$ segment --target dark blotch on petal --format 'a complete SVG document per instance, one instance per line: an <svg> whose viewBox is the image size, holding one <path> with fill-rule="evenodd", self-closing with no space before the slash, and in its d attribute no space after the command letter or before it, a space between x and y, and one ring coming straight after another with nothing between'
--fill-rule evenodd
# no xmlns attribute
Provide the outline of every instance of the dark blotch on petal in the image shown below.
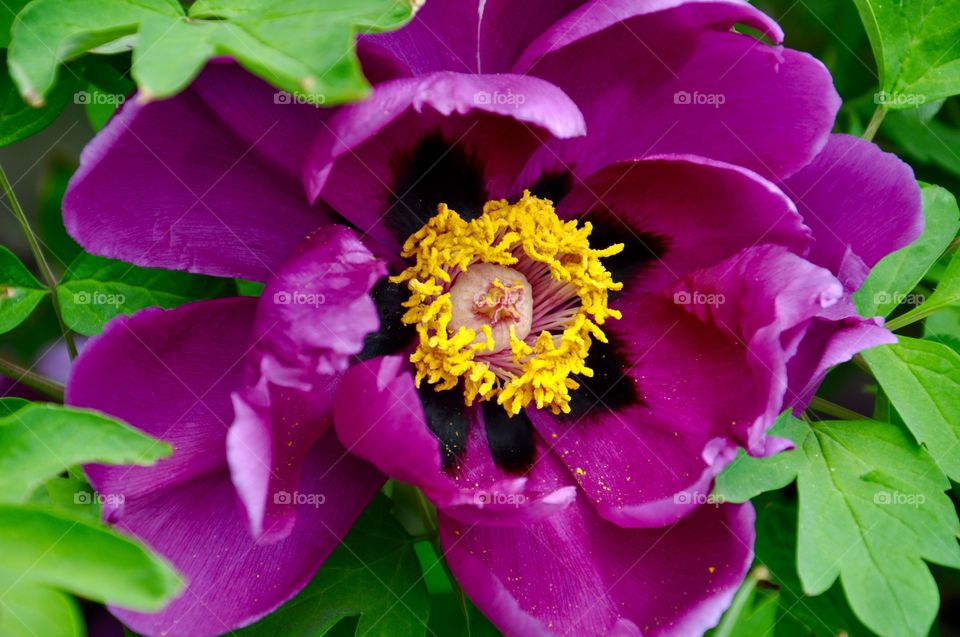
<svg viewBox="0 0 960 637"><path fill-rule="evenodd" d="M532 466L535 452L534 430L530 421L523 410L511 418L502 407L494 402L482 402L482 408L487 439L492 458L497 466L506 471L513 473L523 473Z"/></svg>
<svg viewBox="0 0 960 637"><path fill-rule="evenodd" d="M591 247L602 249L618 243L625 243L624 250L619 254L603 259L603 263L613 276L614 280L628 284L629 279L653 262L663 257L667 250L668 243L665 237L630 227L626 222L616 216L615 212L605 209L595 209L579 217L580 223L590 222L593 226L590 238Z"/></svg>
<svg viewBox="0 0 960 637"><path fill-rule="evenodd" d="M463 148L446 141L438 134L432 134L420 141L412 152L401 157L394 162L396 178L393 189L393 198L386 220L401 243L422 226L433 216L439 203L445 203L467 220L475 218L482 212L483 205L488 199L482 167L475 158L467 154Z"/></svg>
<svg viewBox="0 0 960 637"><path fill-rule="evenodd" d="M440 441L443 466L445 470L452 469L456 460L465 452L469 425L469 420L466 414L462 391L455 389L436 392L432 385L424 384L418 391L423 407L428 426Z"/></svg>
<svg viewBox="0 0 960 637"><path fill-rule="evenodd" d="M618 411L635 404L644 404L642 398L639 394L634 379L627 375L628 365L622 355L623 349L616 338L607 331L609 343L604 343L594 340L585 364L595 372L593 377L575 376L581 387L571 392L571 413L561 416L566 419L575 420L585 415L591 411L600 410Z"/></svg>
<svg viewBox="0 0 960 637"><path fill-rule="evenodd" d="M534 185L529 188L530 192L535 196L548 199L556 206L569 192L572 186L572 176L570 172L566 171L546 173L541 176Z"/></svg>
<svg viewBox="0 0 960 637"><path fill-rule="evenodd" d="M367 360L377 357L394 354L406 348L411 342L415 334L413 326L402 323L401 318L405 311L401 304L409 298L409 292L406 287L390 282L388 277L384 277L375 286L371 292L371 296L376 304L380 321L380 327L378 331L367 335L362 351L358 356L359 360Z"/></svg>

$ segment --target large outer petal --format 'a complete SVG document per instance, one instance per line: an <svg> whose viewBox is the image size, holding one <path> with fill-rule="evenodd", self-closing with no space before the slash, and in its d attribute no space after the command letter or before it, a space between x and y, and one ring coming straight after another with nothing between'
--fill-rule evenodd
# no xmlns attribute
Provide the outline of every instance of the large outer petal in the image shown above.
<svg viewBox="0 0 960 637"><path fill-rule="evenodd" d="M423 491L432 502L460 519L494 525L511 524L549 516L570 505L575 495L575 487L568 481L543 476L534 471L522 477L507 475L495 467L488 451L481 423L474 423L469 435L463 467L454 468L449 474L442 469L440 441L428 429L420 400L407 364L401 357L391 356L366 361L353 366L345 375L338 389L334 411L335 427L340 440L351 453L367 460L392 478L415 485Z"/></svg>
<svg viewBox="0 0 960 637"><path fill-rule="evenodd" d="M601 519L589 505L579 500L569 508L542 521L515 527L472 526L441 514L441 538L445 555L460 585L484 614L507 635L542 636L554 635L658 637L699 635L718 621L751 564L754 514L751 505L703 507L676 525L653 529L623 529ZM545 456L543 471L563 472L555 458Z"/></svg>
<svg viewBox="0 0 960 637"><path fill-rule="evenodd" d="M808 259L833 271L850 291L858 288L869 270L884 256L910 243L920 236L923 226L920 191L911 168L895 155L881 151L876 145L861 139L845 135L832 135L826 147L809 165L783 183L782 187L795 201L805 221L813 230L815 241Z"/></svg>
<svg viewBox="0 0 960 637"><path fill-rule="evenodd" d="M562 20L530 46L514 70L543 77L564 89L580 107L586 117L589 134L585 139L549 143L537 156L526 174L531 184L541 171L554 172L571 168L580 178L611 162L662 153L696 154L744 166L769 178L783 178L807 164L825 144L840 102L826 68L811 56L761 42L749 36L729 32L735 23L745 22L779 40L780 30L767 18L744 2L643 2L595 0Z"/></svg>
<svg viewBox="0 0 960 637"><path fill-rule="evenodd" d="M744 168L695 156L666 155L613 164L577 183L556 207L561 218L589 221L593 224L592 243L598 247L607 242L624 242L623 254L604 260L617 279L624 283L624 296L646 291L658 291L694 270L713 265L759 243L782 245L801 255L806 253L811 242L810 233L790 199L772 183Z"/></svg>
<svg viewBox="0 0 960 637"><path fill-rule="evenodd" d="M348 456L332 435L320 441L307 460L301 487L300 523L287 540L272 546L257 545L249 533L246 520L229 478L224 450L227 428L232 416L229 391L241 383L242 361L250 340L255 304L254 299L231 299L196 303L169 311L149 310L111 322L101 336L92 341L73 367L67 397L70 404L102 410L174 445L174 455L152 467L86 467L93 484L101 493L122 497L122 504L103 513L121 529L138 537L173 563L188 580L186 591L159 613L147 614L120 609L112 610L138 632L151 637L211 637L254 621L292 596L308 581L382 483L383 477L366 463Z"/></svg>
<svg viewBox="0 0 960 637"><path fill-rule="evenodd" d="M296 492L305 456L332 423L332 404L339 376L346 368L350 358L362 350L365 337L379 328L378 312L368 292L386 272L384 264L374 258L353 231L341 226L332 226L309 237L279 269L278 275L269 281L259 302L254 329L254 344L246 359L247 377L245 387L232 395L236 417L227 439L228 458L234 483L248 510L253 534L267 542L284 538L294 526L296 506L285 494Z"/></svg>
<svg viewBox="0 0 960 637"><path fill-rule="evenodd" d="M782 408L787 386L787 363L795 353L798 342L816 317L828 315L842 302L843 287L826 269L820 268L776 245L748 249L716 266L691 273L661 293L629 296L617 304L625 318L604 324L626 366L622 378L610 378L611 387L600 386L590 391L595 404L584 412L557 418L541 410L528 412L536 428L554 447L602 516L622 526L653 527L679 520L707 498L713 478L733 457L739 445L758 456L783 448L764 435ZM622 383L633 389L634 401L609 406L606 393Z"/></svg>
<svg viewBox="0 0 960 637"><path fill-rule="evenodd" d="M424 5L409 24L402 29L392 32L361 37L361 42L368 47L381 49L396 58L410 74L420 75L438 71L449 71L469 73L500 73L508 71L525 47L544 30L557 20L582 4L586 0L526 0L522 3L511 0L434 0Z"/></svg>
<svg viewBox="0 0 960 637"><path fill-rule="evenodd" d="M85 149L64 199L64 221L71 235L89 251L140 265L251 279L264 280L306 234L327 222L327 212L309 203L299 182L300 166L309 143L324 116L323 110L304 104L275 103L276 90L231 64L213 62L188 90L171 99L144 105L135 99L129 101Z"/></svg>
<svg viewBox="0 0 960 637"><path fill-rule="evenodd" d="M441 201L459 209L464 204L477 211L489 199L507 195L520 169L545 138L578 136L584 132L584 121L575 104L559 89L541 79L514 75L469 75L444 72L427 76L397 80L376 86L370 99L341 109L321 131L309 158L304 177L311 197L320 197L360 229L384 245L386 253L397 254L406 237L426 222Z"/></svg>

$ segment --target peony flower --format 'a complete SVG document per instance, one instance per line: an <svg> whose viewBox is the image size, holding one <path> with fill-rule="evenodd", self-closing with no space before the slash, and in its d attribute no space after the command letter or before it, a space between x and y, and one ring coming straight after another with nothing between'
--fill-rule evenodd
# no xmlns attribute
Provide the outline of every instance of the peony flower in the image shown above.
<svg viewBox="0 0 960 637"><path fill-rule="evenodd" d="M133 263L265 282L263 296L200 301L167 311L152 309L111 322L74 365L68 402L111 413L174 445L174 455L154 467L88 467L89 478L100 491L125 494L124 505L104 511L108 519L172 560L188 579L187 592L158 614L113 611L140 634L207 637L250 623L291 598L310 578L388 477L415 485L436 505L445 557L467 596L507 635L694 635L717 623L752 561L753 509L708 501L713 479L741 447L760 457L788 444L765 434L782 409L804 407L828 369L863 349L895 340L879 319L859 318L849 298L873 264L920 233L919 194L909 167L869 143L830 132L839 102L826 69L812 57L776 45L783 33L768 17L741 0L566 1L434 0L399 32L362 37L358 52L374 92L363 102L326 110L295 103L228 62L212 63L184 94L159 103L128 102L87 148L63 203L67 229L88 251ZM733 29L751 26L766 42Z"/></svg>

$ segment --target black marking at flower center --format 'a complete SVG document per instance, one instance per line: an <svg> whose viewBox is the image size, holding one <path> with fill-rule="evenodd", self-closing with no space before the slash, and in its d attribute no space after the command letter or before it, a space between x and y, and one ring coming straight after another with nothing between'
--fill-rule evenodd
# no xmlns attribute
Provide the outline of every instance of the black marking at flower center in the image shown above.
<svg viewBox="0 0 960 637"><path fill-rule="evenodd" d="M432 385L424 384L418 391L424 411L428 427L440 441L443 470L451 470L459 457L465 452L469 427L469 421L463 401L462 393L454 391L435 391Z"/></svg>
<svg viewBox="0 0 960 637"><path fill-rule="evenodd" d="M568 194L571 189L572 183L572 174L568 171L558 171L545 173L539 177L537 181L529 190L535 196L548 199L556 206Z"/></svg>
<svg viewBox="0 0 960 637"><path fill-rule="evenodd" d="M386 221L401 243L420 228L435 214L438 203L445 203L467 221L481 215L483 205L488 199L482 165L461 146L449 143L436 133L423 138L411 152L394 161L396 177L393 186L393 195Z"/></svg>
<svg viewBox="0 0 960 637"><path fill-rule="evenodd" d="M576 381L580 384L580 388L571 392L570 413L560 416L567 420L576 420L593 411L618 411L635 404L643 405L644 401L638 392L634 379L628 375L628 365L623 357L624 347L617 337L607 331L608 344L594 340L585 364L594 371L593 377L575 376Z"/></svg>
<svg viewBox="0 0 960 637"><path fill-rule="evenodd" d="M389 282L388 277L384 277L375 285L370 294L376 305L380 321L380 326L378 330L366 336L362 350L358 357L361 361L397 353L406 348L411 342L415 335L415 330L412 326L404 324L401 319L405 311L401 304L408 299L409 293L404 285Z"/></svg>
<svg viewBox="0 0 960 637"><path fill-rule="evenodd" d="M625 248L619 254L604 258L604 264L615 280L624 283L625 289L629 289L629 280L645 268L651 265L665 254L669 248L667 239L663 236L632 228L612 211L604 208L598 208L590 211L578 218L581 224L589 221L593 226L590 238L591 247L604 248L617 243L625 243Z"/></svg>
<svg viewBox="0 0 960 637"><path fill-rule="evenodd" d="M523 409L511 418L502 406L490 401L484 401L482 407L486 435L490 452L496 465L507 472L514 473L523 473L531 467L534 459L535 451L534 432L532 424Z"/></svg>

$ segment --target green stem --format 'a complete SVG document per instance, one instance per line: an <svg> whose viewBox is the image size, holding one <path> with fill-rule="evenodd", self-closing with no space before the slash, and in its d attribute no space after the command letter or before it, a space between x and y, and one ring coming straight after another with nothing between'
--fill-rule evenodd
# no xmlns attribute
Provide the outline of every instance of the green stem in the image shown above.
<svg viewBox="0 0 960 637"><path fill-rule="evenodd" d="M827 415L837 418L847 420L870 420L866 416L820 397L815 396L809 404L809 408Z"/></svg>
<svg viewBox="0 0 960 637"><path fill-rule="evenodd" d="M46 377L31 371L12 362L0 357L0 373L10 378L19 384L21 384L40 392L61 403L64 401L64 386Z"/></svg>
<svg viewBox="0 0 960 637"><path fill-rule="evenodd" d="M57 281L25 214L1 165L0 168L0 184L14 214L23 231L42 277L51 294L54 311L61 329L71 360L77 357L77 350L73 335L64 322L56 291Z"/></svg>
<svg viewBox="0 0 960 637"><path fill-rule="evenodd" d="M891 331L896 331L925 318L930 315L943 308L943 305L930 308L917 307L897 317L886 322L885 327Z"/></svg>
<svg viewBox="0 0 960 637"><path fill-rule="evenodd" d="M863 139L868 141L872 141L879 129L888 111L887 107L881 104L877 106L864 132Z"/></svg>

